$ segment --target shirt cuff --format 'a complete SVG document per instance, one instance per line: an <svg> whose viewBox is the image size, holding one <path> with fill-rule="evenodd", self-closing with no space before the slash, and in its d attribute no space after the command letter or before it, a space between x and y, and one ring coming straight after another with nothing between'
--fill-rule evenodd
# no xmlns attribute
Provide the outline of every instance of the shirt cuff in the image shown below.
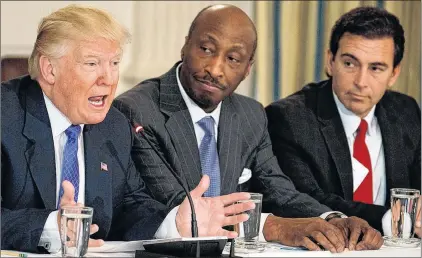
<svg viewBox="0 0 422 258"><path fill-rule="evenodd" d="M392 221L392 216L391 209L389 209L384 215L382 219L382 227L384 235L385 236L392 236L392 227L391 229ZM412 226L411 219L410 215L408 213L404 213L404 221L402 225L403 229L402 230L403 236L407 236L410 237L411 229Z"/></svg>
<svg viewBox="0 0 422 258"><path fill-rule="evenodd" d="M44 247L48 252L53 253L60 251L61 247L61 241L59 229L57 222L58 211L54 211L49 214L49 215L44 226L43 232L42 232L38 246Z"/></svg>
<svg viewBox="0 0 422 258"><path fill-rule="evenodd" d="M156 232L154 236L154 237L159 239L170 238L177 238L181 237L177 229L176 222L176 217L179 207L180 206L177 206L174 208L169 212L164 220Z"/></svg>
<svg viewBox="0 0 422 258"><path fill-rule="evenodd" d="M263 230L266 220L269 215L274 215L270 213L262 213L261 216L260 220L259 237L259 241L264 242L268 242L265 239L265 238L263 234Z"/></svg>
<svg viewBox="0 0 422 258"><path fill-rule="evenodd" d="M338 214L341 218L346 218L348 217L344 214L338 211L328 211L330 212L326 212L320 215L319 217L325 220L329 215L334 213Z"/></svg>

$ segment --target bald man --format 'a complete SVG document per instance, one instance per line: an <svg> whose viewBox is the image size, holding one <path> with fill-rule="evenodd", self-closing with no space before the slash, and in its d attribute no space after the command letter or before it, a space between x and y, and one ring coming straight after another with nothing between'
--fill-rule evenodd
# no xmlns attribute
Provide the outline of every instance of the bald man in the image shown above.
<svg viewBox="0 0 422 258"><path fill-rule="evenodd" d="M264 211L275 215L265 214L261 219L261 240L274 241L293 246L303 246L311 250L320 250L319 245L332 252L342 252L345 247L358 250L379 248L383 242L381 236L364 221L355 217L351 218L339 218L341 213L334 213L328 208L307 195L297 191L291 181L281 170L273 154L270 140L267 130L267 122L264 110L261 104L254 100L234 93L239 84L248 76L254 61L254 55L257 44L257 34L254 24L241 9L230 5L215 5L203 9L193 21L181 52L181 59L165 75L142 82L116 99L114 105L124 113L130 121L143 124L147 136L160 151L167 161L186 181L190 189L195 187L204 173L211 177L211 187L204 195L210 197L241 191L259 192L264 195L263 206ZM144 139L136 139L132 147L132 157L152 196L170 207L175 207L181 203L185 195L184 191L149 146ZM357 242L359 235L365 231L364 241ZM276 216L289 217L306 217L301 219L287 219ZM350 240L347 232L352 232Z"/></svg>

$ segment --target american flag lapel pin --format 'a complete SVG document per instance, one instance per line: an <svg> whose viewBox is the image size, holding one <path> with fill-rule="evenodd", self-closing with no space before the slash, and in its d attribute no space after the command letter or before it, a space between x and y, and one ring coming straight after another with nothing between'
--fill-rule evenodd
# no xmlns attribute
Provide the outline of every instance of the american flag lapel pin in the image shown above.
<svg viewBox="0 0 422 258"><path fill-rule="evenodd" d="M100 168L101 166L101 171L104 171L108 172L108 167L106 163L102 162L101 161Z"/></svg>

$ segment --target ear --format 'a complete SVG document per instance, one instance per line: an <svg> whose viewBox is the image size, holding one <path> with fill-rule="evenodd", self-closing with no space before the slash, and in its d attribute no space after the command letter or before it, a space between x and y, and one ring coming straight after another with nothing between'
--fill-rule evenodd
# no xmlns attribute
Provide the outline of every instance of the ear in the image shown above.
<svg viewBox="0 0 422 258"><path fill-rule="evenodd" d="M388 82L388 86L389 88L393 86L397 79L401 71L401 63L399 64L394 68L390 78Z"/></svg>
<svg viewBox="0 0 422 258"><path fill-rule="evenodd" d="M55 80L56 70L55 66L47 56L41 55L39 60L40 74L44 80L51 84L51 85L55 83Z"/></svg>
<svg viewBox="0 0 422 258"><path fill-rule="evenodd" d="M189 38L187 35L185 38L185 42L181 50L181 59L183 62L185 48L188 43L189 39Z"/></svg>
<svg viewBox="0 0 422 258"><path fill-rule="evenodd" d="M326 53L326 73L331 76L332 76L332 73L334 61L334 56L332 52L328 49Z"/></svg>

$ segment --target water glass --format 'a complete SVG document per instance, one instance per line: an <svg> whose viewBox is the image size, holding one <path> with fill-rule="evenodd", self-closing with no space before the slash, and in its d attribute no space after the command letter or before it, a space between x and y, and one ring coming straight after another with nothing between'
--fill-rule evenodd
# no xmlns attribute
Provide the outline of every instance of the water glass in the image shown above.
<svg viewBox="0 0 422 258"><path fill-rule="evenodd" d="M385 245L389 246L410 247L416 247L420 245L420 239L414 238L415 222L419 207L418 202L420 195L420 191L415 189L394 188L390 190L391 194L391 236L384 237L385 241L384 240Z"/></svg>
<svg viewBox="0 0 422 258"><path fill-rule="evenodd" d="M87 252L90 235L90 229L92 221L93 212L93 208L87 207L65 206L60 208L61 222L61 229L60 231L62 247L62 257L83 257Z"/></svg>
<svg viewBox="0 0 422 258"><path fill-rule="evenodd" d="M235 241L236 251L244 252L257 251L263 251L264 247L263 243L259 243L259 235L260 223L262 204L262 194L256 193L250 193L251 197L249 200L245 200L240 202L255 202L255 209L245 212L249 215L249 219L246 221L238 224L234 226L235 231L238 233L239 237Z"/></svg>

